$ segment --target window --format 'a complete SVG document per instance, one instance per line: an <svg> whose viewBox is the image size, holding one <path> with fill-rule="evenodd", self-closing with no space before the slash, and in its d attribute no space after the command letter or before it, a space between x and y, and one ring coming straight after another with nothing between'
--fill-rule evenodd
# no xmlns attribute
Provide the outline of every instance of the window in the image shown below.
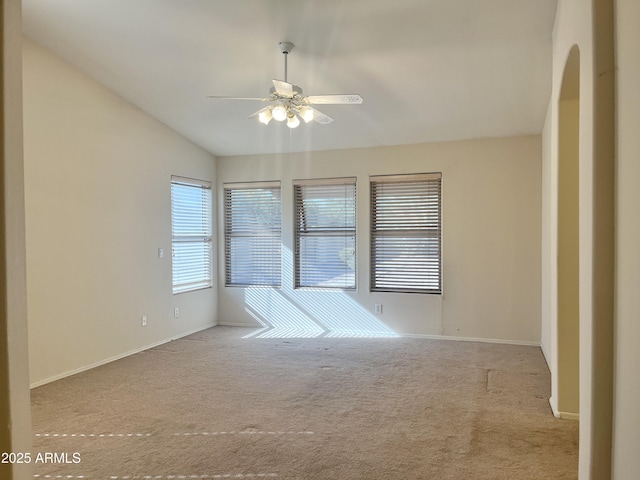
<svg viewBox="0 0 640 480"><path fill-rule="evenodd" d="M340 179L294 181L295 225L295 287L309 287L355 289L356 284L355 280L356 258L355 254L356 236L356 178L344 178Z"/></svg>
<svg viewBox="0 0 640 480"><path fill-rule="evenodd" d="M265 183L229 184L224 186L225 244L225 286L281 286L281 191L279 182L263 182Z"/></svg>
<svg viewBox="0 0 640 480"><path fill-rule="evenodd" d="M422 293L441 293L441 174L434 174L382 176L371 176L371 291Z"/></svg>
<svg viewBox="0 0 640 480"><path fill-rule="evenodd" d="M211 244L212 236L211 195L211 186L209 182L172 176L171 185L172 256L172 282L174 294L211 287L212 282Z"/></svg>

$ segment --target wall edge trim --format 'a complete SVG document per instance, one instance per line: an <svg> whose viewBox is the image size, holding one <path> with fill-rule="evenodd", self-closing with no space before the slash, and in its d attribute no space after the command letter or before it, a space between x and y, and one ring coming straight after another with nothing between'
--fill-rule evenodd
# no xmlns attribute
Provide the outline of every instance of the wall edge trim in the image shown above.
<svg viewBox="0 0 640 480"><path fill-rule="evenodd" d="M410 338L420 338L438 340L444 340L461 341L515 345L541 347L541 343L537 342L514 340L471 337L463 337L427 334L425 334L394 333L399 337ZM262 328L263 325L240 322L218 322L217 326L257 328Z"/></svg>
<svg viewBox="0 0 640 480"><path fill-rule="evenodd" d="M575 421L579 421L579 414L577 413L563 412L559 412L559 414L558 418L563 419Z"/></svg>
<svg viewBox="0 0 640 480"><path fill-rule="evenodd" d="M104 365L141 352L170 342L207 329L217 325L213 323L170 337L148 345L125 352L91 364L76 368L30 384L30 390L58 380Z"/></svg>
<svg viewBox="0 0 640 480"><path fill-rule="evenodd" d="M525 346L541 347L540 342L502 339L485 338L475 337L464 337L440 335L418 334L413 334L399 333L398 335L402 337L413 338L422 338L440 340L462 341L469 342L491 343L498 344L516 345Z"/></svg>

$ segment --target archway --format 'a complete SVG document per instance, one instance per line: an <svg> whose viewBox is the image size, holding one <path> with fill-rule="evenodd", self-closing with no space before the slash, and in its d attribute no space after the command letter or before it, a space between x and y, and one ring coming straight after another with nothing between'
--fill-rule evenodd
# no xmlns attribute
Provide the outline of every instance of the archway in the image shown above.
<svg viewBox="0 0 640 480"><path fill-rule="evenodd" d="M580 51L575 45L570 52L565 66L559 100L558 111L558 245L557 266L557 350L558 372L557 385L558 389L557 408L561 417L579 419L579 374L580 370L579 349L579 328L580 322L579 299L579 127L580 105Z"/></svg>

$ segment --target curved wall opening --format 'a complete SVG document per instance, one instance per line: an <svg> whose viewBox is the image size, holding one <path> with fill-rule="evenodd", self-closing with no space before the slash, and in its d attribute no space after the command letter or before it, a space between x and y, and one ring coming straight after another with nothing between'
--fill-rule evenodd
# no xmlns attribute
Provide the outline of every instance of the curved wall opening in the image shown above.
<svg viewBox="0 0 640 480"><path fill-rule="evenodd" d="M579 299L579 147L580 85L580 53L578 47L574 46L569 53L563 76L558 108L558 244L557 269L558 273L557 312L557 358L558 362L557 381L558 391L557 406L561 418L579 419L579 328L580 322Z"/></svg>

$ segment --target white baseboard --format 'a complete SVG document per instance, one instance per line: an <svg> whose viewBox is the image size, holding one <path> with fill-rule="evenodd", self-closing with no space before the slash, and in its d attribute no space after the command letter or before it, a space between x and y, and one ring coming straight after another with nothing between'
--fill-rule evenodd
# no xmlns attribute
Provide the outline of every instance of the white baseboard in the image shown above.
<svg viewBox="0 0 640 480"><path fill-rule="evenodd" d="M448 340L459 341L476 342L502 344L506 344L539 347L542 345L538 342L533 342L513 340L466 337L462 337L438 335L416 334L411 334L402 333L396 334L398 337L417 338L422 338L440 340ZM236 322L219 322L218 326L238 327L249 328L264 328L264 326L259 324Z"/></svg>
<svg viewBox="0 0 640 480"><path fill-rule="evenodd" d="M249 328L264 328L264 326L259 324L252 323L232 322L220 322L216 325L219 326L238 327Z"/></svg>
<svg viewBox="0 0 640 480"><path fill-rule="evenodd" d="M154 343L84 366L32 383L29 388L35 388L100 366L126 357L164 344L210 328L216 326L221 326L251 328L263 328L263 325L238 322L222 322L222 323L206 325ZM540 343L510 340L449 336L439 335L413 334L398 334L400 337L458 341L476 342L502 344L507 344L540 347ZM553 412L556 417L577 420L580 415L566 412L556 412L552 407Z"/></svg>
<svg viewBox="0 0 640 480"><path fill-rule="evenodd" d="M563 412L558 410L556 404L554 397L550 397L549 402L553 415L557 418L570 420L579 421L579 413Z"/></svg>
<svg viewBox="0 0 640 480"><path fill-rule="evenodd" d="M559 413L559 418L564 419L570 420L579 421L579 415L578 413L560 412Z"/></svg>
<svg viewBox="0 0 640 480"><path fill-rule="evenodd" d="M117 355L97 362L58 374L48 378L30 384L31 389L80 373L100 366L126 357L164 344L207 329L217 325L215 324L210 324L190 331L184 332L176 336L166 339L129 351Z"/></svg>
<svg viewBox="0 0 640 480"><path fill-rule="evenodd" d="M456 341L475 342L499 344L530 346L539 347L541 346L539 342L534 342L514 340L496 339L486 338L464 337L437 335L415 334L398 334L402 337L417 338L422 338L438 340L449 340Z"/></svg>

